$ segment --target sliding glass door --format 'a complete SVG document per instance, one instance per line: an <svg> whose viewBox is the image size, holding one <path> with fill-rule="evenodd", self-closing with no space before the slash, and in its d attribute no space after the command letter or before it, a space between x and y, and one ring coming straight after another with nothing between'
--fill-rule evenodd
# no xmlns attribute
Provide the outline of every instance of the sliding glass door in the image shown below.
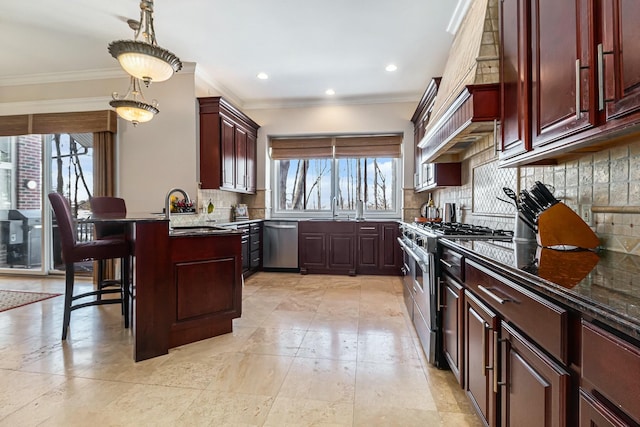
<svg viewBox="0 0 640 427"><path fill-rule="evenodd" d="M47 194L53 190L68 197L74 215L79 218L89 214L88 200L93 193L93 134L60 134L0 137L0 271L16 273L45 274L52 270L64 270L57 233L57 227L50 211ZM91 238L91 230L79 228L79 239ZM83 267L89 274L93 264L88 263Z"/></svg>

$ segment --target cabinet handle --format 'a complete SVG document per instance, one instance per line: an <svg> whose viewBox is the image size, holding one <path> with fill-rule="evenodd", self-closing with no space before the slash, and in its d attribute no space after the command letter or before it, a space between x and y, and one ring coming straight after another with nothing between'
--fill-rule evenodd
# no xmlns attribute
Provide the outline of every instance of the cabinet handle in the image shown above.
<svg viewBox="0 0 640 427"><path fill-rule="evenodd" d="M361 227L360 230L374 230L377 228L375 227Z"/></svg>
<svg viewBox="0 0 640 427"><path fill-rule="evenodd" d="M510 301L509 299L505 299L501 298L492 292L487 288L481 285L477 285L479 289L489 297L500 304L505 304L505 303Z"/></svg>
<svg viewBox="0 0 640 427"><path fill-rule="evenodd" d="M493 389L494 393L498 393L498 368L497 359L498 361L499 348L498 331L493 331L493 343L494 347L493 360Z"/></svg>
<svg viewBox="0 0 640 427"><path fill-rule="evenodd" d="M487 365L487 355L488 351L487 347L486 338L487 333L488 325L486 322L483 322L482 341L482 376L486 376L486 370L491 368Z"/></svg>
<svg viewBox="0 0 640 427"><path fill-rule="evenodd" d="M437 307L440 309L444 308L441 304L441 299L442 283L446 283L443 281L441 281L440 277L438 277L437 282L437 286L436 290L437 296Z"/></svg>
<svg viewBox="0 0 640 427"><path fill-rule="evenodd" d="M601 112L604 108L604 61L603 54L604 56L603 48L603 44L599 43L597 46L597 61L598 83L598 108Z"/></svg>
<svg viewBox="0 0 640 427"><path fill-rule="evenodd" d="M448 268L453 268L452 264L448 263L448 262L442 259L440 260L442 264L443 264Z"/></svg>
<svg viewBox="0 0 640 427"><path fill-rule="evenodd" d="M494 155L497 155L499 151L501 151L498 147L498 120L494 118L493 127L493 132L494 138L493 142L494 146Z"/></svg>
<svg viewBox="0 0 640 427"><path fill-rule="evenodd" d="M576 120L581 120L581 72L580 59L576 59L575 67L576 79Z"/></svg>

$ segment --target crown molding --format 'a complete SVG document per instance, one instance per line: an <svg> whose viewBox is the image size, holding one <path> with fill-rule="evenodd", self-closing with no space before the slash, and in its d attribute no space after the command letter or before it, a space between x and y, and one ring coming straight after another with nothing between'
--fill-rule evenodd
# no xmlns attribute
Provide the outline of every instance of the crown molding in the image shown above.
<svg viewBox="0 0 640 427"><path fill-rule="evenodd" d="M292 108L298 108L322 106L364 105L379 104L406 103L410 102L415 103L420 99L421 93L417 92L415 93L407 93L384 95L369 95L356 97L340 98L333 98L329 99L323 98L278 99L252 100L246 100L243 104L244 109L269 109Z"/></svg>
<svg viewBox="0 0 640 427"><path fill-rule="evenodd" d="M458 2L450 20L446 29L446 31L453 35L456 34L461 24L463 19L467 12L471 3L471 0L458 0Z"/></svg>
<svg viewBox="0 0 640 427"><path fill-rule="evenodd" d="M0 87L5 86L15 86L40 84L61 83L79 81L103 80L108 79L128 77L128 74L120 67L112 67L114 68L95 69L75 71L50 73L41 73L25 75L0 77ZM182 73L194 73L196 68L196 64L192 62L183 63Z"/></svg>
<svg viewBox="0 0 640 427"><path fill-rule="evenodd" d="M77 98L50 100L43 100L19 102L0 103L0 116L10 115L31 114L50 113L67 112L72 111L76 112L83 111L96 111L110 109L109 102L112 98L109 96L105 97Z"/></svg>

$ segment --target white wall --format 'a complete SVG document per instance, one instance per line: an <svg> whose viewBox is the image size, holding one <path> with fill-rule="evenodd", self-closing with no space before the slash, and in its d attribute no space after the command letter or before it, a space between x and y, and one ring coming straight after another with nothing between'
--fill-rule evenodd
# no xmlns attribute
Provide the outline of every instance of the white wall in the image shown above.
<svg viewBox="0 0 640 427"><path fill-rule="evenodd" d="M269 136L301 135L374 132L379 133L387 132L404 133L403 144L404 154L403 177L403 187L413 187L413 169L414 154L413 125L410 119L416 107L417 103L392 103L388 104L352 105L332 105L292 108L243 110L243 111L261 126L258 133L257 168L257 189L270 189L267 144Z"/></svg>
<svg viewBox="0 0 640 427"><path fill-rule="evenodd" d="M166 193L172 187L184 188L193 198L197 193L197 153L198 145L197 108L195 96L194 73L195 65L186 63L184 68L170 80L143 88L143 94L148 102L155 98L159 101L159 114L150 122L133 127L131 123L118 118L117 148L118 152L118 183L117 195L124 197L130 212L149 212L162 210ZM124 95L129 85L129 79L122 70L117 70L93 75L91 80L78 80L84 76L80 74L74 80L0 87L0 116L6 115L104 110L111 108L108 104L114 91Z"/></svg>
<svg viewBox="0 0 640 427"><path fill-rule="evenodd" d="M142 90L147 101L158 99L160 112L152 121L135 127L130 123L118 118L118 195L126 199L129 212L149 212L162 210L166 193L172 187L184 188L193 198L197 195L199 134L196 96L212 96L217 94L215 88L206 88L195 75L195 64L185 64L185 68L169 80ZM268 171L267 138L271 135L309 135L326 133L404 132L404 144L403 187L413 187L413 127L410 119L416 107L415 103L382 104L337 106L333 105L293 108L242 110L259 124L257 163L258 170L257 189L270 188ZM130 80L120 71L89 80L27 85L0 88L0 115L98 110L107 109L113 90L125 94Z"/></svg>
<svg viewBox="0 0 640 427"><path fill-rule="evenodd" d="M197 194L198 171L197 154L199 138L197 131L197 108L194 89L194 75L181 71L165 82L152 85L148 92L158 99L160 112L152 121L135 127L129 122L119 119L118 128L119 153L118 157L119 195L127 201L128 210L132 212L155 212L163 210L165 194L170 188L178 187L187 191L193 199Z"/></svg>

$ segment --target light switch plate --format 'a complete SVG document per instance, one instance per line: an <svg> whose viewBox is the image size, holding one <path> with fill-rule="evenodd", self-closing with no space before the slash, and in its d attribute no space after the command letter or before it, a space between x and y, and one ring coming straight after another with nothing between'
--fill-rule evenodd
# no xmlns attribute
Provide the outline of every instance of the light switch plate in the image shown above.
<svg viewBox="0 0 640 427"><path fill-rule="evenodd" d="M593 222L592 204L583 204L581 205L580 206L580 215L584 222L591 227L594 225Z"/></svg>

